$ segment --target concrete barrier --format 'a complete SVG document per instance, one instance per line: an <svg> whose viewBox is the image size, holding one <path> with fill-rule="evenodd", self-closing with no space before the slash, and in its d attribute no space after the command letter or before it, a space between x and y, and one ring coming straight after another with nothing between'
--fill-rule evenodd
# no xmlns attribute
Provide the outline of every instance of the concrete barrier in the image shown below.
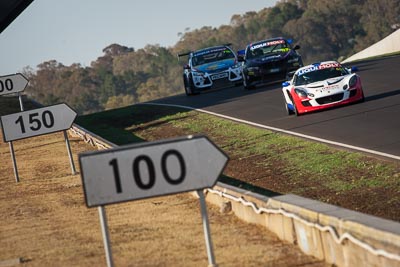
<svg viewBox="0 0 400 267"><path fill-rule="evenodd" d="M400 52L400 29L399 29L394 32L385 38L369 47L342 61L342 63L346 63L354 61L372 57L384 55L393 53Z"/></svg>
<svg viewBox="0 0 400 267"><path fill-rule="evenodd" d="M220 183L215 187L208 190L206 200L216 205L226 205L226 201L231 201L232 212L244 221L260 225L275 233L281 239L297 245L303 252L325 261L336 266L352 267L357 266L400 266L400 223L361 213L290 194L268 198L249 191L245 191L225 184Z"/></svg>
<svg viewBox="0 0 400 267"><path fill-rule="evenodd" d="M215 187L205 190L207 201L221 207L227 207L239 218L249 223L260 225L275 233L280 239L297 245L304 253L325 261L339 267L369 266L384 267L400 267L400 223L353 211L317 201L290 194L273 197L269 197L218 182ZM99 149L105 149L118 146L74 124L69 131L70 135L79 137Z"/></svg>

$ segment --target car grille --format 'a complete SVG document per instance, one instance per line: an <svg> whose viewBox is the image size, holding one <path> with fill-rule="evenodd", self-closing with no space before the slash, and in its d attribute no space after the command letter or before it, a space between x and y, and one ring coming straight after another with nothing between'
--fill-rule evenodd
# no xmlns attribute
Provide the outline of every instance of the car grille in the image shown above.
<svg viewBox="0 0 400 267"><path fill-rule="evenodd" d="M230 79L236 79L238 77L234 72L230 72L229 80Z"/></svg>
<svg viewBox="0 0 400 267"><path fill-rule="evenodd" d="M204 81L204 85L211 85L211 81L210 81L209 77L206 77Z"/></svg>
<svg viewBox="0 0 400 267"><path fill-rule="evenodd" d="M339 101L343 99L343 97L344 93L338 93L340 94L336 94L324 97L318 98L317 97L316 101L319 105L328 104L330 103Z"/></svg>
<svg viewBox="0 0 400 267"><path fill-rule="evenodd" d="M286 67L286 62L281 60L279 61L273 61L263 64L262 67L264 69L268 69L266 70L273 68L282 68Z"/></svg>
<svg viewBox="0 0 400 267"><path fill-rule="evenodd" d="M221 78L223 79L218 79L213 81L213 83L212 87L215 88L223 87L231 83L229 81L227 78Z"/></svg>

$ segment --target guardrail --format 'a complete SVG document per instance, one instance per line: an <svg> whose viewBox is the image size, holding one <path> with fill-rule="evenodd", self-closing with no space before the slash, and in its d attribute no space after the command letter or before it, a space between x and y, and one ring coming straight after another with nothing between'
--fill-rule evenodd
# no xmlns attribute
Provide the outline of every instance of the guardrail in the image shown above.
<svg viewBox="0 0 400 267"><path fill-rule="evenodd" d="M215 187L206 190L206 200L211 203L223 207L225 211L231 211L238 217L246 222L260 225L275 233L280 239L297 245L304 253L338 266L348 267L361 266L400 266L400 223L361 213L290 194L273 197L268 197L219 182ZM69 130L70 135L78 137L99 149L106 149L118 146L75 124Z"/></svg>

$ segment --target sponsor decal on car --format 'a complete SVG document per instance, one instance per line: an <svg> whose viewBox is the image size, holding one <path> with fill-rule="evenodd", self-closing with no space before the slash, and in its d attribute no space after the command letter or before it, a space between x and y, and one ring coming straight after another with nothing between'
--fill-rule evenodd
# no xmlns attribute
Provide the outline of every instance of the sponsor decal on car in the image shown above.
<svg viewBox="0 0 400 267"><path fill-rule="evenodd" d="M226 72L217 74L211 76L211 79L214 80L223 78L228 77L228 73Z"/></svg>
<svg viewBox="0 0 400 267"><path fill-rule="evenodd" d="M202 51L201 51L194 53L194 56L206 55L207 54L218 52L224 51L224 53L229 53L227 52L231 53L231 51L225 47L220 47L222 48L216 48L208 50Z"/></svg>
<svg viewBox="0 0 400 267"><path fill-rule="evenodd" d="M273 68L268 71L271 73L276 73L280 71L280 68Z"/></svg>
<svg viewBox="0 0 400 267"><path fill-rule="evenodd" d="M276 40L274 41L266 42L258 44L254 44L256 45L250 47L250 50L253 50L264 47L269 46L280 44L284 44L285 42L285 40Z"/></svg>
<svg viewBox="0 0 400 267"><path fill-rule="evenodd" d="M271 56L262 58L261 60L264 61L270 61L276 59L280 59L283 57L280 55L274 55L276 56Z"/></svg>
<svg viewBox="0 0 400 267"><path fill-rule="evenodd" d="M330 86L324 87L321 89L326 90L332 90L339 89L339 85L332 85Z"/></svg>
<svg viewBox="0 0 400 267"><path fill-rule="evenodd" d="M323 63L325 64L314 65L308 68L302 69L301 69L298 73L299 76L303 75L303 74L311 72L328 68L336 68L340 67L340 64L338 63Z"/></svg>

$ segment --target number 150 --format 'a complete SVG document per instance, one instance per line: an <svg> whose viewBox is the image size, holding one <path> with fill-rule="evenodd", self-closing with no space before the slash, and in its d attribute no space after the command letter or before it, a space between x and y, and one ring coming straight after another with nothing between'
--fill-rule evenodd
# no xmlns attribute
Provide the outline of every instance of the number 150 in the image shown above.
<svg viewBox="0 0 400 267"><path fill-rule="evenodd" d="M43 126L47 128L50 128L54 126L54 118L53 114L49 111L48 110L43 112L41 118L39 117L39 113L33 113L29 114L29 118L28 123L29 127L32 131L36 131L40 130ZM23 117L24 116L19 116L15 123L20 125L21 131L22 133L26 133L25 123Z"/></svg>

